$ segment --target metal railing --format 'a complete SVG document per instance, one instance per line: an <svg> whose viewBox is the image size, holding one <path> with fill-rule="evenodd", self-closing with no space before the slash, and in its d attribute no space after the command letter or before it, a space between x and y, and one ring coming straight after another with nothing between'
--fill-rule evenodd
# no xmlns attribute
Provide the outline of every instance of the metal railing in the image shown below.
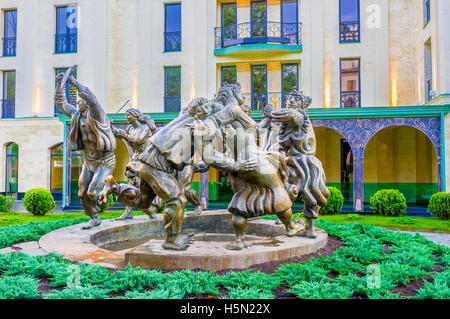
<svg viewBox="0 0 450 319"><path fill-rule="evenodd" d="M181 97L179 96L165 96L164 99L164 111L167 112L180 112L181 108Z"/></svg>
<svg viewBox="0 0 450 319"><path fill-rule="evenodd" d="M16 37L6 37L4 38L3 39L3 55L4 57L11 56L16 56Z"/></svg>
<svg viewBox="0 0 450 319"><path fill-rule="evenodd" d="M65 33L63 34L56 34L55 37L55 53L72 53L77 52L77 33Z"/></svg>
<svg viewBox="0 0 450 319"><path fill-rule="evenodd" d="M181 51L181 31L177 32L166 32L164 33L165 41L165 52L168 52Z"/></svg>
<svg viewBox="0 0 450 319"><path fill-rule="evenodd" d="M243 103L250 105L253 110L262 110L265 106L269 104L276 108L284 108L286 99L290 92L286 91L287 92L269 92L247 93L242 93L245 98L245 102Z"/></svg>
<svg viewBox="0 0 450 319"><path fill-rule="evenodd" d="M341 101L341 107L360 107L360 96L361 92L359 91L341 91L340 97Z"/></svg>
<svg viewBox="0 0 450 319"><path fill-rule="evenodd" d="M356 22L341 22L340 25L340 43L344 43L359 42L360 40L360 25L359 21L354 21Z"/></svg>
<svg viewBox="0 0 450 319"><path fill-rule="evenodd" d="M15 99L1 99L2 111L1 117L4 118L14 118L15 116Z"/></svg>
<svg viewBox="0 0 450 319"><path fill-rule="evenodd" d="M301 44L301 23L287 23L265 21L261 22L251 22L241 23L224 27L215 27L215 48L222 48L235 45L250 43L273 42L282 43L290 45L297 45Z"/></svg>

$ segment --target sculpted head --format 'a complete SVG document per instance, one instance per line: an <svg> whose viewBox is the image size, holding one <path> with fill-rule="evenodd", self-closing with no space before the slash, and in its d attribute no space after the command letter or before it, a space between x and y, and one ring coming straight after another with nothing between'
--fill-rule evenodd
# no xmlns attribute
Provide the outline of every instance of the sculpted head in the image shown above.
<svg viewBox="0 0 450 319"><path fill-rule="evenodd" d="M300 108L304 111L306 112L308 108L312 101L311 97L305 95L300 90L300 92L294 89L294 90L290 92L286 99L286 107L289 108L293 108L297 109Z"/></svg>
<svg viewBox="0 0 450 319"><path fill-rule="evenodd" d="M225 105L230 98L230 97L234 97L239 105L241 106L244 102L244 97L241 91L241 83L237 82L233 84L229 84L225 83L225 85L220 88L217 93L216 100L220 101L221 103Z"/></svg>
<svg viewBox="0 0 450 319"><path fill-rule="evenodd" d="M187 112L188 112L190 116L199 118L200 119L204 118L210 114L211 114L212 108L212 103L211 103L205 98L195 98L188 104L187 108Z"/></svg>
<svg viewBox="0 0 450 319"><path fill-rule="evenodd" d="M79 112L82 114L84 114L85 113L87 109L87 104L85 100L81 99L77 102L77 107Z"/></svg>

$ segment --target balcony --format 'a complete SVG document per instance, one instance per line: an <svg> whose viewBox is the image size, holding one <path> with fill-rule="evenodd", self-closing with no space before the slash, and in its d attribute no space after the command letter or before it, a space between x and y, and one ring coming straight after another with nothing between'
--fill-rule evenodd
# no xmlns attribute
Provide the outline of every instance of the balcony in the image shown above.
<svg viewBox="0 0 450 319"><path fill-rule="evenodd" d="M165 35L165 52L174 52L181 51L181 32L165 32L164 37Z"/></svg>
<svg viewBox="0 0 450 319"><path fill-rule="evenodd" d="M1 100L2 110L2 118L14 118L15 116L15 99L3 99Z"/></svg>
<svg viewBox="0 0 450 319"><path fill-rule="evenodd" d="M16 56L16 37L5 37L7 38L3 38L3 56L6 57Z"/></svg>
<svg viewBox="0 0 450 319"><path fill-rule="evenodd" d="M342 108L347 107L359 107L361 106L360 101L360 96L361 92L359 91L341 91L341 106Z"/></svg>
<svg viewBox="0 0 450 319"><path fill-rule="evenodd" d="M286 23L262 21L264 22L250 22L237 24L224 27L215 27L215 55L225 55L230 53L245 52L255 50L295 51L302 52L301 41L301 23Z"/></svg>
<svg viewBox="0 0 450 319"><path fill-rule="evenodd" d="M252 110L261 110L268 104L272 105L275 108L284 108L286 99L290 92L260 92L258 93L244 93L245 101L244 103L251 105Z"/></svg>
<svg viewBox="0 0 450 319"><path fill-rule="evenodd" d="M77 52L77 33L65 33L63 34L56 34L55 37L55 53L73 53Z"/></svg>
<svg viewBox="0 0 450 319"><path fill-rule="evenodd" d="M354 21L356 22L344 22L340 23L340 43L351 43L360 42L360 26L359 21Z"/></svg>
<svg viewBox="0 0 450 319"><path fill-rule="evenodd" d="M179 96L165 96L164 99L164 111L167 112L180 112L181 108L181 97Z"/></svg>

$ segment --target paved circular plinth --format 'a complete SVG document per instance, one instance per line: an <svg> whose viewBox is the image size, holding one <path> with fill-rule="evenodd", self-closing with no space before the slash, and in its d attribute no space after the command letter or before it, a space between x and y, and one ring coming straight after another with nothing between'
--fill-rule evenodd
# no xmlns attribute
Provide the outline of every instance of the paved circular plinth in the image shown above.
<svg viewBox="0 0 450 319"><path fill-rule="evenodd" d="M284 225L276 225L274 221L257 219L248 221L246 229L246 242L251 246L239 251L227 250L225 246L233 242L235 238L231 223L231 214L226 211L208 211L199 216L185 216L183 223L183 234L194 233L195 241L186 251L179 251L164 250L161 246L164 235L161 215L152 221L146 216L139 216L127 221L106 220L98 227L88 230L82 230L80 224L56 230L42 237L39 241L40 247L46 251L62 254L67 259L88 263L94 263L114 268L120 268L129 263L134 267L168 269L190 269L217 270L233 268L246 268L252 265L273 261L280 261L314 252L327 244L327 232L316 228L318 235L315 239L300 237L286 237Z"/></svg>

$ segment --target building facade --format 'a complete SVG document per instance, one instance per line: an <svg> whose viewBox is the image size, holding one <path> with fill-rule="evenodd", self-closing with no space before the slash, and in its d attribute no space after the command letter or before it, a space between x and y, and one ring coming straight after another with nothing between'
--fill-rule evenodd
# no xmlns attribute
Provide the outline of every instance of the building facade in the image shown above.
<svg viewBox="0 0 450 319"><path fill-rule="evenodd" d="M76 205L77 182L82 162L81 154L73 153L65 142L71 123L55 109L53 98L56 74L73 65L78 65L76 76L80 82L90 87L117 126L126 125L125 110L117 111L125 102L151 115L160 127L175 118L180 108L195 97L212 98L221 84L239 81L254 118L261 119L261 110L267 103L282 108L287 92L297 88L313 98L310 112L317 138L317 155L323 164L329 185L339 187L355 211L363 211L370 197L378 188L398 188L404 193L409 204L426 205L432 193L450 188L450 3L446 0L179 0L77 0L70 2L59 0L0 0L2 44L0 62L2 100L0 114L0 192L20 197L30 188L41 187L51 190L64 207ZM209 172L195 177L194 183L210 204L228 201L232 194L223 174L211 168ZM116 178L124 182L124 168L129 158L129 148L118 140ZM68 100L74 103L77 99L76 91L67 84L66 91Z"/></svg>

